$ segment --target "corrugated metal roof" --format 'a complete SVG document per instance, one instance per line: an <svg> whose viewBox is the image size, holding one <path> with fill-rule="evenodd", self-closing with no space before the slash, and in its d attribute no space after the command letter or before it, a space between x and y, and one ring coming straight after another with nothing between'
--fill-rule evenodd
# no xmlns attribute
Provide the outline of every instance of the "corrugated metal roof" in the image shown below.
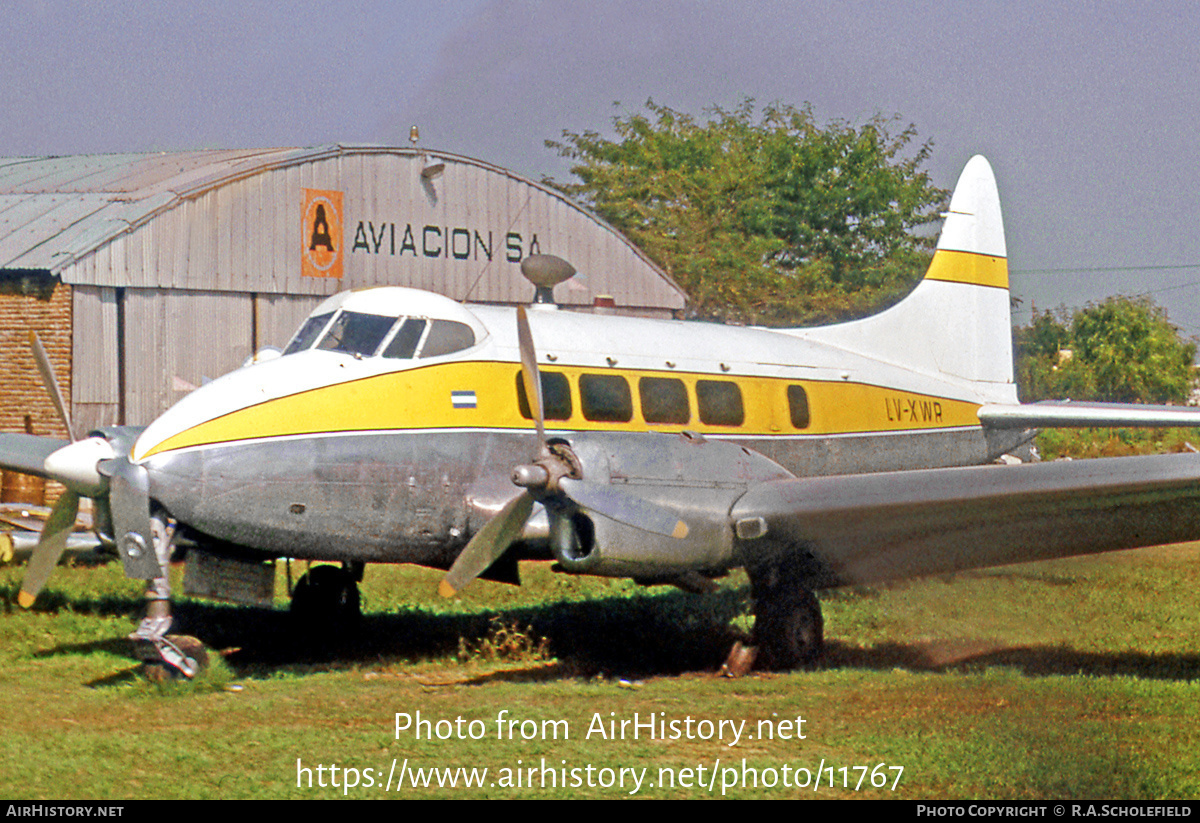
<svg viewBox="0 0 1200 823"><path fill-rule="evenodd" d="M294 149L211 151L153 154L126 154L0 159L0 268L58 270L176 202L227 180L259 171L291 158L299 163L307 151Z"/></svg>
<svg viewBox="0 0 1200 823"><path fill-rule="evenodd" d="M579 235L572 247L578 269L612 267L616 259L639 260L644 272L622 285L606 286L606 291L622 290L631 305L683 305L683 291L639 250L607 224L554 189L483 161L430 149L337 144L321 147L0 159L0 269L45 270L73 283L295 292L295 284L279 282L284 267L270 259L268 246L255 247L260 258L247 259L246 225L256 220L275 226L277 258L298 227L288 213L302 186L314 187L313 168L321 167L354 182L371 198L400 196L414 185L406 180L383 181L365 163L378 161L420 163L428 154L476 171L461 178L470 189L467 199L492 214L507 214L495 241L486 230L487 257L506 254L504 232L529 219ZM455 223L435 196L429 214L440 246L449 246L470 223ZM602 229L594 239L582 239L581 224L565 221L570 214ZM389 279L366 260L362 286ZM152 233L147 223L169 211L175 219L168 225L156 223ZM233 215L214 224L212 210L233 207ZM425 249L413 271L422 272L434 255ZM476 290L475 299L509 300L507 292L492 295ZM331 284L305 283L301 291L310 292ZM642 294L649 279L658 297ZM534 190L546 195L530 203L526 196ZM266 172L287 170L264 184ZM470 282L451 289L470 295ZM408 196L423 200L427 196L414 188ZM509 181L507 190L487 181ZM612 272L632 271L619 265Z"/></svg>
<svg viewBox="0 0 1200 823"><path fill-rule="evenodd" d="M125 154L24 158L8 158L0 160L0 192L15 194L29 194L103 192L115 195L126 194L128 200L142 199L146 190L186 178L197 171L207 174L267 156L293 155L296 149L242 150L220 150L150 154Z"/></svg>

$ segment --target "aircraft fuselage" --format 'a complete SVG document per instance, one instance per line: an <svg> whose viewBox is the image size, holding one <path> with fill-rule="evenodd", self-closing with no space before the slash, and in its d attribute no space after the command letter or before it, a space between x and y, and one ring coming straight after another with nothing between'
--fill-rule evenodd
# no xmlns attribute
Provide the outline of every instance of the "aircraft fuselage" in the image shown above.
<svg viewBox="0 0 1200 823"><path fill-rule="evenodd" d="M445 568L477 529L519 491L508 478L512 467L530 461L537 446L530 413L523 395L513 309L461 305L433 294L389 287L337 296L312 313L322 327L280 358L242 368L193 392L146 430L132 454L149 471L151 494L174 517L204 535L275 556L370 562L409 562ZM547 436L565 440L586 458L585 472L618 483L639 483L681 508L729 508L736 493L704 498L706 470L692 468L632 479L622 473L630 453L665 450L684 436L746 445L760 462L733 491L773 474L824 475L984 463L1013 445L988 440L974 412L991 398L969 381L923 373L773 330L539 310L530 317L546 394ZM464 329L457 350L425 357L438 318ZM389 329L340 345L349 352L321 348L332 335L356 333L342 316ZM406 324L421 323L420 340L402 343Z"/></svg>

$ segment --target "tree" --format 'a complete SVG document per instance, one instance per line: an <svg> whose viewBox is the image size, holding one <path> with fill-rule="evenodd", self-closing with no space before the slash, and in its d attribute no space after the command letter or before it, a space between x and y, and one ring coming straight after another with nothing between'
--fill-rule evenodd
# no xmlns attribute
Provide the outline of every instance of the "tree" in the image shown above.
<svg viewBox="0 0 1200 823"><path fill-rule="evenodd" d="M1196 342L1182 338L1177 328L1170 324L1163 309L1146 297L1111 297L1100 303L1090 304L1067 320L1065 313L1035 312L1030 326L1014 330L1019 390L1023 400L1064 399L1151 403L1186 402L1193 383Z"/></svg>
<svg viewBox="0 0 1200 823"><path fill-rule="evenodd" d="M734 111L712 108L703 122L648 100L645 111L614 118L615 141L594 132L564 133L562 141L547 141L547 146L575 162L571 170L579 182L553 185L586 204L636 243L690 294L692 315L704 318L778 324L828 321L869 313L905 294L925 272L934 238L917 230L938 221L948 198L921 169L931 152L928 141L908 152L917 132L911 125L893 134L897 119L876 116L859 128L838 119L822 127L815 123L810 106L769 105L756 118L754 101L744 100Z"/></svg>

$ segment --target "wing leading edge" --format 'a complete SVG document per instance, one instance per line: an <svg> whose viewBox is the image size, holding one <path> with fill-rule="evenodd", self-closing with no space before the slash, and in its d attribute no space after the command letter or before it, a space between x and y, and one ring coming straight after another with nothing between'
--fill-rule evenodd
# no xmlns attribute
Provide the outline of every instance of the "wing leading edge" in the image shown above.
<svg viewBox="0 0 1200 823"><path fill-rule="evenodd" d="M873 582L1200 539L1200 454L1058 462L1015 466L986 466L778 480L758 485L741 498L731 512L739 534L762 534L759 538L738 540L745 565L791 555L812 588Z"/></svg>
<svg viewBox="0 0 1200 823"><path fill-rule="evenodd" d="M1046 401L1037 403L1017 405L985 404L978 411L978 418L985 427L997 429L1052 428L1063 427L1200 427L1200 408L1174 406L1107 403L1077 403L1069 401Z"/></svg>
<svg viewBox="0 0 1200 823"><path fill-rule="evenodd" d="M67 445L69 441L35 435L11 433L0 433L0 468L41 477L49 477L44 465L46 458L56 451Z"/></svg>

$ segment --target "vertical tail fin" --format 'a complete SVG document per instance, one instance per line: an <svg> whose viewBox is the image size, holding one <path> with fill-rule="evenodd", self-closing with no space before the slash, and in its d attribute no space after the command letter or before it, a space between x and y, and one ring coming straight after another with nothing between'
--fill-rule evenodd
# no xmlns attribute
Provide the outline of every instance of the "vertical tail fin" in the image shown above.
<svg viewBox="0 0 1200 823"><path fill-rule="evenodd" d="M898 304L874 316L842 324L794 331L798 336L862 353L869 357L948 378L970 381L982 399L991 402L1017 402L1013 376L1010 303L1005 239L998 192L992 170L986 159L977 155L967 163L956 186L930 268L918 287Z"/></svg>
<svg viewBox="0 0 1200 823"><path fill-rule="evenodd" d="M925 279L977 285L1007 290L1009 286L1004 232L998 192L992 169L984 157L976 155L966 165L955 188L932 263ZM1005 328L1009 324L1006 309Z"/></svg>

